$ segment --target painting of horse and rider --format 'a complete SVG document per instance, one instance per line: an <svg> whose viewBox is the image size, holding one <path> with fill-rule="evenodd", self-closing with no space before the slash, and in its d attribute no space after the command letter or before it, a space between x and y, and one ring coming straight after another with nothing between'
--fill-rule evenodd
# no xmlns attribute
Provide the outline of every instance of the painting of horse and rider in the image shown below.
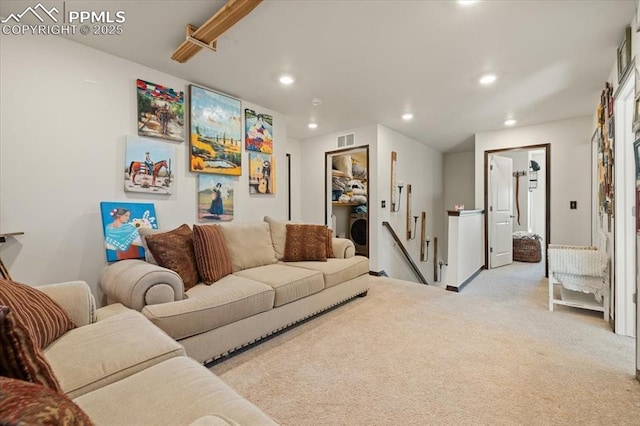
<svg viewBox="0 0 640 426"><path fill-rule="evenodd" d="M126 145L124 169L124 190L128 192L139 192L171 195L173 181L175 176L172 171L172 165L174 162L174 147L163 143L136 137L127 136L126 141Z"/></svg>
<svg viewBox="0 0 640 426"><path fill-rule="evenodd" d="M184 92L175 90L164 86L138 79L137 84L138 124L138 136L154 137L179 142L184 142Z"/></svg>

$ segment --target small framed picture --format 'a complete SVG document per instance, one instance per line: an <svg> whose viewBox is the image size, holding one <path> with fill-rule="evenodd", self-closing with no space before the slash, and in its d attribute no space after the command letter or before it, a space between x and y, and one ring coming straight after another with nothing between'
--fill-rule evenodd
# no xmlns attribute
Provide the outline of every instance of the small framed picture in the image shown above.
<svg viewBox="0 0 640 426"><path fill-rule="evenodd" d="M636 183L640 182L640 138L634 142L634 147L635 167L635 171Z"/></svg>
<svg viewBox="0 0 640 426"><path fill-rule="evenodd" d="M640 131L640 95L638 95L635 99L634 105L633 118L632 127L632 131L635 133Z"/></svg>
<svg viewBox="0 0 640 426"><path fill-rule="evenodd" d="M624 79L632 64L631 57L631 27L626 27L622 39L617 50L617 60L618 82L621 83Z"/></svg>

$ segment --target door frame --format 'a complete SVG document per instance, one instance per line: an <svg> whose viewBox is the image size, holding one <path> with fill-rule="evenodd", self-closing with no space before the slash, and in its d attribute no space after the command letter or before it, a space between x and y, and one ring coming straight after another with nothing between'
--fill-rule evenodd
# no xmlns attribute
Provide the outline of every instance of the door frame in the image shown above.
<svg viewBox="0 0 640 426"><path fill-rule="evenodd" d="M367 212L366 216L367 226L367 248L366 257L370 257L371 246L370 241L371 232L370 211L371 204L370 199L370 155L369 144L365 145L358 145L340 149L328 151L325 151L324 173L325 171L324 182L325 186L324 191L325 195L324 200L324 210L325 224L330 225L329 220L328 210L331 205L332 201L330 194L329 188L331 188L331 177L328 173L328 158L336 155L347 154L354 151L365 151L366 155L366 163L367 175L366 182L367 204Z"/></svg>
<svg viewBox="0 0 640 426"><path fill-rule="evenodd" d="M488 183L489 179L489 155L496 154L512 151L544 149L545 153L545 239L545 255L543 259L545 266L545 277L548 277L548 263L547 259L548 247L550 241L551 217L550 213L551 191L551 143L521 146L489 150L484 151L484 201L485 211L488 211L489 205ZM488 228L489 226L486 214L484 223L485 255L485 260L484 269L488 269L489 265L489 251Z"/></svg>

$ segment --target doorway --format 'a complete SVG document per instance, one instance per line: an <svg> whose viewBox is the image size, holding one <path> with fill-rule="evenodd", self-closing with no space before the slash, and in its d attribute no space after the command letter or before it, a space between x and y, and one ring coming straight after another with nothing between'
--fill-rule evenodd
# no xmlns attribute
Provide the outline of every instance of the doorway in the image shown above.
<svg viewBox="0 0 640 426"><path fill-rule="evenodd" d="M354 243L356 254L369 258L369 145L325 152L325 223L334 231L334 236L349 239Z"/></svg>
<svg viewBox="0 0 640 426"><path fill-rule="evenodd" d="M548 267L546 254L550 238L550 190L551 178L550 167L551 163L550 152L550 144L542 144L518 147L484 151L484 201L487 211L485 225L485 270L504 264L504 259L508 260L509 254L503 254L500 262L492 265L492 255L499 247L501 251L509 250L511 256L513 248L510 236L504 233L509 233L511 228L515 231L530 234L539 234L543 240L541 244L543 251L541 259L544 264L545 276L548 277ZM508 167L503 165L498 173L492 173L491 166L494 157L510 159L513 166L512 172L506 171ZM511 209L510 213L501 210L505 210L505 206L493 206L494 202L505 203L505 195L498 195L501 191L495 188L507 185L509 196L506 202ZM504 173L510 173L509 180L514 185L509 186L503 176L502 183L494 180L493 176L504 175ZM512 222L501 228L497 226L498 221L504 223L507 219ZM500 247L492 246L500 242ZM493 215L497 210L498 216ZM491 225L495 222L496 226ZM494 169L498 168L497 164Z"/></svg>

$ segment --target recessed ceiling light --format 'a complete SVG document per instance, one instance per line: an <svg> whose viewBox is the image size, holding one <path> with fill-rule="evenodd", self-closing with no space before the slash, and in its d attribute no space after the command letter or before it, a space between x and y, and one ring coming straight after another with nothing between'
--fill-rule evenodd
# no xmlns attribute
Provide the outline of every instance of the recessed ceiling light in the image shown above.
<svg viewBox="0 0 640 426"><path fill-rule="evenodd" d="M285 85L289 85L293 84L295 80L294 80L293 76L286 74L282 75L279 78L280 83L284 84Z"/></svg>
<svg viewBox="0 0 640 426"><path fill-rule="evenodd" d="M413 114L409 113L406 113L402 115L402 119L405 120L411 120L413 118Z"/></svg>
<svg viewBox="0 0 640 426"><path fill-rule="evenodd" d="M487 75L483 75L480 79L479 82L484 85L488 85L493 83L497 80L497 76L494 74L485 74Z"/></svg>
<svg viewBox="0 0 640 426"><path fill-rule="evenodd" d="M466 6L471 5L477 2L477 0L458 0L458 3L463 6Z"/></svg>
<svg viewBox="0 0 640 426"><path fill-rule="evenodd" d="M514 119L507 119L504 123L504 125L508 126L512 126L516 124L516 120Z"/></svg>
<svg viewBox="0 0 640 426"><path fill-rule="evenodd" d="M318 126L318 124L313 122L312 122L308 124L308 128L312 129L316 129Z"/></svg>

